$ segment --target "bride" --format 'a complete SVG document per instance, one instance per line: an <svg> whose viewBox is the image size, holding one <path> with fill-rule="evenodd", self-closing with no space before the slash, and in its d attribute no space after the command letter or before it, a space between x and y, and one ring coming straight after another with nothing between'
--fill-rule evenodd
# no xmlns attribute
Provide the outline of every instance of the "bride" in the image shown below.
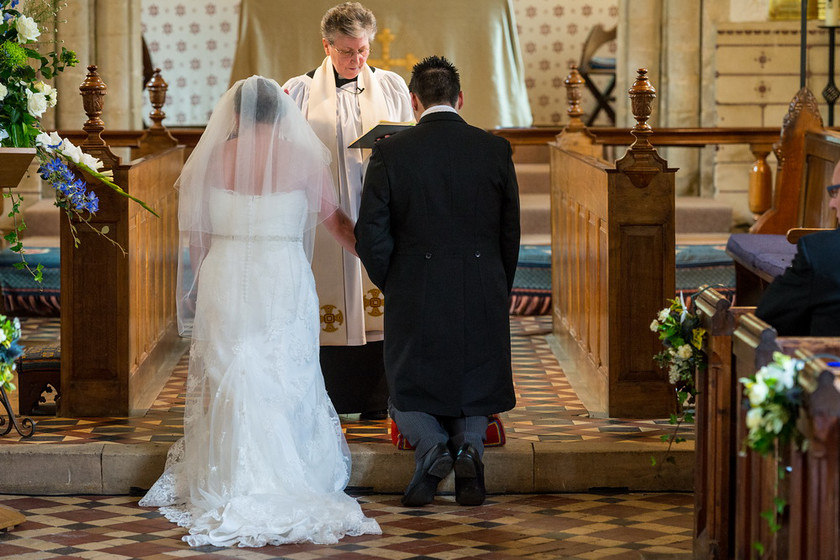
<svg viewBox="0 0 840 560"><path fill-rule="evenodd" d="M253 547L302 542L333 544L346 535L381 534L377 521L365 517L359 504L343 491L349 480L351 460L338 417L326 393L319 365L319 309L310 262L316 224L321 223L346 250L355 254L351 221L337 206L329 168L330 153L316 137L292 100L274 80L254 76L236 83L219 101L200 141L184 167L179 183L179 226L181 233L178 308L179 330L192 333L183 436L170 451L165 472L140 502L141 506L157 506L168 519L190 530L183 539L192 546L208 545Z"/></svg>

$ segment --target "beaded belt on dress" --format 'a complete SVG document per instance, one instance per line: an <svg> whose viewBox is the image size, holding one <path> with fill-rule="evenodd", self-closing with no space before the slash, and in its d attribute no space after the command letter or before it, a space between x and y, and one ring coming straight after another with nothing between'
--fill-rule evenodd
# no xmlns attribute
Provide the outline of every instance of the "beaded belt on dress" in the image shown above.
<svg viewBox="0 0 840 560"><path fill-rule="evenodd" d="M289 242L300 242L303 240L302 236L296 236L270 235L266 236L256 235L252 236L240 235L234 235L212 234L212 238L217 238L236 241L266 241Z"/></svg>

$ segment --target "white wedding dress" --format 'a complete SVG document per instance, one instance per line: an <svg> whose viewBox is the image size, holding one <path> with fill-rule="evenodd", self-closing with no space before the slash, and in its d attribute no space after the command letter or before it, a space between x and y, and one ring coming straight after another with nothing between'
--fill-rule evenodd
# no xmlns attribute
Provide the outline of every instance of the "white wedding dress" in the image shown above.
<svg viewBox="0 0 840 560"><path fill-rule="evenodd" d="M140 502L140 506L159 506L168 519L190 530L184 538L191 546L257 546L302 542L331 544L346 535L381 534L377 521L365 517L357 501L343 492L350 476L350 456L338 417L326 393L319 365L319 312L313 277L302 243L308 200L302 190L255 196L214 188L208 200L213 234L211 247L201 266L188 380L183 439L172 446L164 473Z"/></svg>

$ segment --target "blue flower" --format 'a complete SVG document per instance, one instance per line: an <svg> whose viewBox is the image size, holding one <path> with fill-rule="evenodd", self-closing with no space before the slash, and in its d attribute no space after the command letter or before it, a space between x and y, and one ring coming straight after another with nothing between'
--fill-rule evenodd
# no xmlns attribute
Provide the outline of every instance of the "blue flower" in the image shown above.
<svg viewBox="0 0 840 560"><path fill-rule="evenodd" d="M53 187L60 195L59 199L65 201L71 210L77 212L86 211L94 214L98 209L98 198L94 192L87 192L87 183L73 172L61 157L53 156L42 163L38 170L39 175Z"/></svg>

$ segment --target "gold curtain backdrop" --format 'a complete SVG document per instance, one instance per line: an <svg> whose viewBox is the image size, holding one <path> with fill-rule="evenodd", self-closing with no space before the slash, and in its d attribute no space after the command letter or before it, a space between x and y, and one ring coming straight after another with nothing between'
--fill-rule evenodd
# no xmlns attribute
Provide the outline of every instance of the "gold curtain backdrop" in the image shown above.
<svg viewBox="0 0 840 560"><path fill-rule="evenodd" d="M408 82L413 64L430 55L444 55L459 68L465 100L462 116L471 124L482 128L527 127L532 123L512 0L482 0L478 2L454 2L450 0L429 0L414 3L389 0L363 0L363 4L375 13L379 31L371 48L369 65L397 72ZM231 83L254 74L270 77L282 83L291 77L305 73L317 67L325 57L320 38L320 21L326 10L337 4L337 0L316 0L297 2L270 0L242 0L239 24L239 39L232 70Z"/></svg>

